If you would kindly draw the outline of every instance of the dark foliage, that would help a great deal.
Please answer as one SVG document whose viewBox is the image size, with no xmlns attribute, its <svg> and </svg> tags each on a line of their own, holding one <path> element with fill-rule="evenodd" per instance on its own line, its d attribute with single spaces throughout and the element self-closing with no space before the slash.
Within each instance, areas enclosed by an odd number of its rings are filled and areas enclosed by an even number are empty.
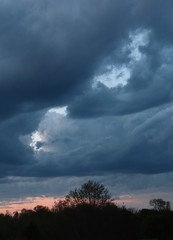
<svg viewBox="0 0 173 240">
<path fill-rule="evenodd" d="M 85 204 L 73 207 L 64 208 L 58 211 L 50 210 L 44 207 L 39 206 L 32 210 L 27 210 L 23 209 L 20 213 L 15 213 L 13 216 L 1 215 L 0 220 L 0 239 L 4 240 L 8 239 L 25 240 L 45 240 L 49 239 L 53 240 L 58 239 L 107 239 L 137 239 L 137 216 L 131 212 L 124 208 L 119 208 L 113 204 L 108 205 L 101 208 L 99 207 L 95 207 Z"/>
<path fill-rule="evenodd" d="M 31 210 L 23 209 L 20 213 L 16 212 L 12 215 L 8 214 L 0 214 L 0 240 L 56 240 L 60 239 L 63 240 L 67 239 L 84 240 L 92 239 L 97 240 L 107 239 L 114 240 L 128 240 L 151 239 L 169 240 L 173 239 L 173 212 L 170 208 L 158 209 L 144 209 L 140 211 L 133 211 L 124 207 L 121 208 L 116 206 L 112 201 L 108 201 L 110 197 L 107 190 L 104 193 L 105 188 L 101 185 L 93 185 L 91 181 L 89 187 L 94 186 L 99 188 L 94 188 L 94 192 L 98 189 L 105 195 L 97 195 L 99 200 L 98 202 L 94 194 L 94 200 L 88 201 L 79 201 L 78 203 L 72 204 L 66 198 L 58 203 L 55 204 L 51 210 L 48 208 L 40 205 Z M 82 188 L 74 192 L 80 193 Z M 102 196 L 106 196 L 106 201 L 102 198 Z M 70 199 L 74 200 L 72 194 Z M 88 195 L 85 195 L 84 198 L 85 200 Z M 88 185 L 82 187 L 87 187 L 88 190 Z"/>
<path fill-rule="evenodd" d="M 158 199 L 154 199 L 150 200 L 149 204 L 150 202 L 150 205 L 154 208 L 152 209 L 159 210 L 170 210 L 171 209 L 170 202 L 168 201 L 164 201 L 163 199 L 159 198 Z"/>
<path fill-rule="evenodd" d="M 73 190 L 72 190 L 66 195 L 65 202 L 71 205 L 71 206 L 74 205 L 87 204 L 94 207 L 97 206 L 104 206 L 112 201 L 111 196 L 108 189 L 102 184 L 92 181 L 89 180 L 89 181 L 85 183 L 80 187 L 82 188 L 76 188 Z"/>
<path fill-rule="evenodd" d="M 173 238 L 173 212 L 170 210 L 159 210 L 161 211 L 145 209 L 138 212 L 131 211 L 125 208 L 120 208 L 112 203 L 102 207 L 96 207 L 86 204 L 81 204 L 77 206 L 65 207 L 58 210 L 53 208 L 50 210 L 46 207 L 38 206 L 33 210 L 22 209 L 21 213 L 16 213 L 12 215 L 6 214 L 0 214 L 0 240 L 41 240 L 74 239 L 118 239 L 122 240 L 139 239 L 152 239 L 154 238 L 168 240 Z"/>
</svg>

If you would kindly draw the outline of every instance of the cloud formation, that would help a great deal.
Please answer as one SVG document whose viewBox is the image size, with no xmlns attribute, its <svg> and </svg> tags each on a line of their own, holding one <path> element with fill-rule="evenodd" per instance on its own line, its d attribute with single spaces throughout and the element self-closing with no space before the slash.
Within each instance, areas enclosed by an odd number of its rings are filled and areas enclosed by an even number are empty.
<svg viewBox="0 0 173 240">
<path fill-rule="evenodd" d="M 172 79 L 173 73 L 172 67 L 173 61 L 172 27 L 173 20 L 172 13 L 173 1 L 150 0 L 152 1 L 138 0 L 105 0 L 101 2 L 97 0 L 48 1 L 20 0 L 16 2 L 9 0 L 0 0 L 0 111 L 0 178 L 5 179 L 11 176 L 42 178 L 65 177 L 88 177 L 118 174 L 163 174 L 173 171 L 172 159 L 173 155 L 172 144 L 173 83 Z M 49 109 L 67 106 L 67 115 L 60 114 Z"/>
<path fill-rule="evenodd" d="M 173 108 L 171 104 L 165 107 L 152 109 L 131 115 L 119 117 L 109 117 L 89 119 L 72 119 L 67 116 L 61 115 L 55 112 L 48 112 L 40 123 L 37 132 L 40 136 L 40 140 L 36 141 L 35 158 L 37 159 L 38 171 L 36 174 L 41 174 L 42 167 L 48 164 L 47 175 L 58 176 L 68 175 L 80 176 L 83 175 L 101 175 L 107 173 L 140 173 L 149 174 L 169 172 L 173 171 L 172 157 L 173 153 L 172 146 L 172 126 L 173 128 L 172 118 Z M 30 142 L 33 141 L 32 137 L 28 137 Z M 44 172 L 43 175 L 47 174 Z"/>
</svg>

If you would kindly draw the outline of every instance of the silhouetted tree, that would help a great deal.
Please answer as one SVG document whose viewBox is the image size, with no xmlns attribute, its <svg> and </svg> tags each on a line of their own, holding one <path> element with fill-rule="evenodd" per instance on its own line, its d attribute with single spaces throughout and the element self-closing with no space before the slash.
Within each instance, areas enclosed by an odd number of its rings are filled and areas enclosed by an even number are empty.
<svg viewBox="0 0 173 240">
<path fill-rule="evenodd" d="M 93 239 L 97 240 L 110 239 L 132 240 L 145 239 L 152 239 L 169 240 L 173 239 L 173 211 L 170 210 L 170 203 L 165 201 L 162 199 L 152 199 L 150 202 L 154 209 L 143 209 L 139 211 L 116 206 L 112 200 L 108 189 L 104 187 L 104 185 L 93 181 L 89 181 L 81 186 L 81 187 L 69 192 L 65 199 L 58 202 L 51 210 L 44 206 L 38 205 L 32 210 L 22 209 L 21 212 L 16 212 L 13 214 L 8 213 L 4 214 L 0 214 L 0 240 L 55 240 L 59 239 L 63 240 L 70 239 L 80 239 L 84 240 Z"/>
<path fill-rule="evenodd" d="M 81 188 L 75 188 L 75 189 L 70 191 L 66 196 L 65 200 L 66 202 L 70 202 L 70 204 L 76 206 L 74 205 L 86 204 L 92 206 L 103 206 L 112 201 L 111 196 L 108 189 L 102 184 L 98 183 L 94 181 L 88 181 L 81 186 Z"/>
<path fill-rule="evenodd" d="M 158 199 L 154 199 L 150 200 L 149 204 L 155 209 L 153 210 L 159 210 L 157 211 L 164 210 L 170 210 L 171 209 L 170 202 L 168 201 L 164 201 L 164 200 L 160 198 Z"/>
</svg>

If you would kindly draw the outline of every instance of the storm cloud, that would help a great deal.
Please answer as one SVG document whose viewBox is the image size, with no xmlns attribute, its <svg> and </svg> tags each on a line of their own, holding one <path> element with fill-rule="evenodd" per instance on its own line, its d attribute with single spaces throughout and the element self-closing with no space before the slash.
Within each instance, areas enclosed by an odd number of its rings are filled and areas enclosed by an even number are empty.
<svg viewBox="0 0 173 240">
<path fill-rule="evenodd" d="M 11 0 L 0 0 L 0 174 L 1 180 L 8 181 L 9 177 L 16 177 L 37 179 L 34 186 L 38 186 L 37 181 L 42 179 L 67 178 L 93 178 L 102 179 L 111 176 L 125 174 L 129 179 L 131 175 L 137 176 L 139 174 L 154 176 L 173 172 L 172 130 L 173 98 L 173 31 L 172 1 L 153 0 L 149 1 L 141 0 L 102 0 L 80 0 L 64 1 L 46 0 L 42 1 L 22 0 L 15 2 Z"/>
</svg>

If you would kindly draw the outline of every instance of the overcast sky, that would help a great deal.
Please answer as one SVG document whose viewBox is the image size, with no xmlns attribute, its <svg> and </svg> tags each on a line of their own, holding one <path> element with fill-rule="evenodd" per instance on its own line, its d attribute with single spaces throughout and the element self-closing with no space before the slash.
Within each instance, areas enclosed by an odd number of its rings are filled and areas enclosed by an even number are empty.
<svg viewBox="0 0 173 240">
<path fill-rule="evenodd" d="M 169 196 L 169 200 L 173 199 L 172 191 L 173 185 L 173 13 L 173 0 L 167 0 L 63 0 L 0 0 L 0 200 L 9 200 L 43 195 L 50 196 L 62 196 L 75 186 L 79 186 L 90 178 L 108 186 L 115 198 L 119 199 L 123 196 L 137 195 L 155 197 Z"/>
</svg>

